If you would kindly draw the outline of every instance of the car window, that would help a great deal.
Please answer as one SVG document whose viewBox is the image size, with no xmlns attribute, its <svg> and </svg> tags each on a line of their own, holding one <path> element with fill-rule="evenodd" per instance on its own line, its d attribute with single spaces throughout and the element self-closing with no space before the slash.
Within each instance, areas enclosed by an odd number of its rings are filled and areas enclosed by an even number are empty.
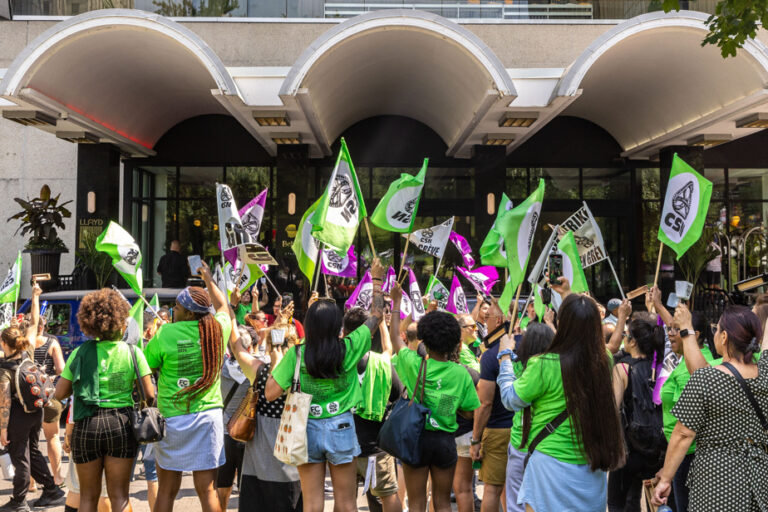
<svg viewBox="0 0 768 512">
<path fill-rule="evenodd" d="M 56 336 L 65 336 L 70 334 L 70 325 L 71 305 L 67 303 L 57 303 L 49 306 L 46 316 L 48 321 L 46 330 L 50 334 Z"/>
</svg>

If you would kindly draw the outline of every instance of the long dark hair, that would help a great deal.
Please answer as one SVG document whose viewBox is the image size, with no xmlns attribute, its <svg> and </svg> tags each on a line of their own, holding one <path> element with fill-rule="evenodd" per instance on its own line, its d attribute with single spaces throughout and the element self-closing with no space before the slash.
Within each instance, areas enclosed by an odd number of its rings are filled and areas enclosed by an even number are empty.
<svg viewBox="0 0 768 512">
<path fill-rule="evenodd" d="M 550 327 L 544 324 L 538 323 L 530 323 L 527 328 L 521 340 L 515 349 L 519 361 L 525 368 L 529 359 L 534 356 L 544 352 L 550 345 L 554 337 L 554 333 Z M 531 408 L 527 407 L 523 410 L 522 433 L 521 442 L 519 448 L 522 450 L 527 445 L 531 426 Z"/>
<path fill-rule="evenodd" d="M 629 324 L 629 333 L 631 338 L 636 342 L 640 352 L 650 360 L 657 363 L 661 363 L 664 357 L 665 345 L 665 340 L 662 328 L 654 321 L 648 313 L 639 312 L 634 315 Z"/>
<path fill-rule="evenodd" d="M 343 316 L 339 308 L 331 302 L 322 300 L 314 303 L 308 310 L 305 317 L 305 339 L 304 358 L 308 374 L 315 378 L 329 379 L 338 377 L 343 369 L 343 363 L 346 351 L 346 347 L 339 337 L 342 327 Z"/>
<path fill-rule="evenodd" d="M 607 471 L 624 466 L 625 452 L 622 429 L 617 408 L 613 398 L 611 376 L 611 366 L 602 335 L 600 316 L 596 303 L 590 297 L 571 293 L 563 302 L 559 309 L 558 329 L 547 352 L 559 355 L 565 399 L 574 439 L 581 440 L 583 452 L 593 471 L 598 469 Z"/>
<path fill-rule="evenodd" d="M 721 331 L 725 331 L 728 336 L 727 352 L 730 357 L 747 364 L 752 363 L 754 354 L 759 352 L 763 329 L 756 314 L 744 306 L 728 306 L 723 313 L 718 323 Z"/>
</svg>

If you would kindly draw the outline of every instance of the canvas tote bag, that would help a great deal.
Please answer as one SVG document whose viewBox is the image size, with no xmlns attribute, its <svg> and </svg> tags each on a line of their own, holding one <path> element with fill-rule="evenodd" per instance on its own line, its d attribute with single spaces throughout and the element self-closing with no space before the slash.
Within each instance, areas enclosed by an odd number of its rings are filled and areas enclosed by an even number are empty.
<svg viewBox="0 0 768 512">
<path fill-rule="evenodd" d="M 283 463 L 296 466 L 308 463 L 307 428 L 308 418 L 312 395 L 301 392 L 300 385 L 301 346 L 296 346 L 296 366 L 290 392 L 286 399 L 273 452 L 274 456 Z"/>
</svg>

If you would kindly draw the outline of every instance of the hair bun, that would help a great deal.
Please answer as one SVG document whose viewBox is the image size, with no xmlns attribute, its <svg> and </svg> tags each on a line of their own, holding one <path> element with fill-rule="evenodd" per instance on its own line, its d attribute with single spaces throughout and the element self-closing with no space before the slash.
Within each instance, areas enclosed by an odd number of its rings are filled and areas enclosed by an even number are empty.
<svg viewBox="0 0 768 512">
<path fill-rule="evenodd" d="M 747 347 L 747 350 L 752 352 L 755 353 L 760 351 L 760 345 L 756 337 L 753 337 L 750 341 Z"/>
</svg>

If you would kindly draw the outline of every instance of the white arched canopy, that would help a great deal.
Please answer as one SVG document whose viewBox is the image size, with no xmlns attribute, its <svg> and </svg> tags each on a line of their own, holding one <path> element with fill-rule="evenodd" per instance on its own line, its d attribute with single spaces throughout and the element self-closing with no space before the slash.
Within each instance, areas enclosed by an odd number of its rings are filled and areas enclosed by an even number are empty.
<svg viewBox="0 0 768 512">
<path fill-rule="evenodd" d="M 131 154 L 142 155 L 151 154 L 156 141 L 170 128 L 184 119 L 203 114 L 226 113 L 226 108 L 210 93 L 217 90 L 226 95 L 237 95 L 235 84 L 220 60 L 202 40 L 189 30 L 161 16 L 134 10 L 100 10 L 83 14 L 57 24 L 37 38 L 15 59 L 0 85 L 0 95 L 24 107 L 30 106 L 58 119 L 52 130 L 68 132 L 79 129 L 94 133 L 103 141 L 114 142 Z"/>
<path fill-rule="evenodd" d="M 652 157 L 662 145 L 685 144 L 697 137 L 713 136 L 726 140 L 754 133 L 754 129 L 736 127 L 733 122 L 765 107 L 768 78 L 768 53 L 763 43 L 750 39 L 735 58 L 724 59 L 717 47 L 710 45 L 702 47 L 701 43 L 708 31 L 704 22 L 709 15 L 696 12 L 683 11 L 670 14 L 652 13 L 634 18 L 615 27 L 599 38 L 572 64 L 560 83 L 558 94 L 563 97 L 582 93 L 563 113 L 591 120 L 610 132 L 630 157 Z"/>
<path fill-rule="evenodd" d="M 391 10 L 367 13 L 340 24 L 319 37 L 299 58 L 289 72 L 280 90 L 280 96 L 289 109 L 293 106 L 308 120 L 313 134 L 323 152 L 327 154 L 329 146 L 346 128 L 363 119 L 379 115 L 400 115 L 413 118 L 431 127 L 448 145 L 450 155 L 460 151 L 479 122 L 493 109 L 506 107 L 516 96 L 516 90 L 508 74 L 492 51 L 476 36 L 464 28 L 441 17 L 420 11 Z"/>
</svg>

